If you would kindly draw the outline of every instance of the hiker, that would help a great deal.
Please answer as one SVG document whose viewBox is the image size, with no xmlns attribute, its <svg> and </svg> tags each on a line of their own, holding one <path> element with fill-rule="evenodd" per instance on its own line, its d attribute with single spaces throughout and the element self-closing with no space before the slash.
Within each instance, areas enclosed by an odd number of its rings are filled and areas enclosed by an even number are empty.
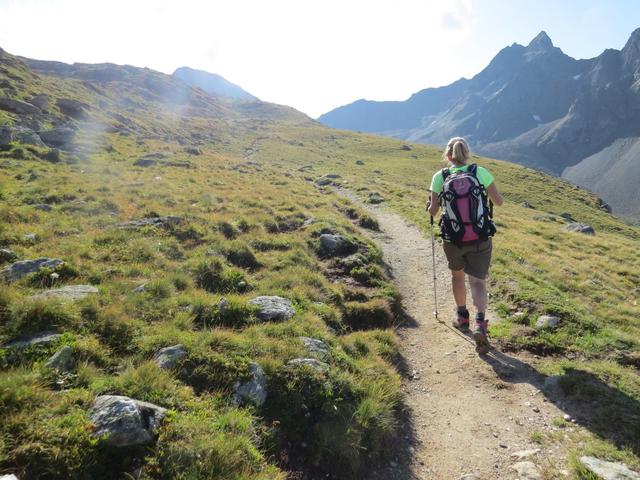
<svg viewBox="0 0 640 480">
<path fill-rule="evenodd" d="M 464 138 L 454 137 L 448 143 L 442 157 L 450 164 L 433 175 L 430 190 L 430 200 L 427 206 L 430 216 L 435 217 L 441 205 L 444 210 L 440 222 L 444 250 L 451 273 L 453 294 L 457 307 L 453 326 L 465 333 L 469 331 L 469 321 L 470 315 L 466 305 L 466 296 L 465 273 L 468 277 L 474 305 L 476 310 L 475 325 L 473 336 L 476 343 L 476 351 L 480 354 L 487 354 L 490 348 L 487 336 L 488 321 L 485 316 L 488 301 L 487 282 L 492 250 L 492 237 L 495 232 L 495 228 L 491 220 L 487 196 L 495 204 L 499 206 L 503 204 L 503 198 L 497 188 L 492 174 L 483 167 L 468 163 L 470 156 L 470 150 Z"/>
</svg>

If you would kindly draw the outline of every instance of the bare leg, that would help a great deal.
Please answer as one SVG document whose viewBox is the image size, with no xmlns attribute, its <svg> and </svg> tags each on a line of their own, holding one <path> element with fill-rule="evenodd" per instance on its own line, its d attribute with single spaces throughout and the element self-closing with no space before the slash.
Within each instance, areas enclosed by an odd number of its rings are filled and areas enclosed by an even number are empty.
<svg viewBox="0 0 640 480">
<path fill-rule="evenodd" d="M 452 288 L 455 301 L 457 306 L 461 306 L 466 305 L 466 295 L 465 274 L 463 270 L 451 270 L 452 280 Z"/>
<path fill-rule="evenodd" d="M 475 277 L 469 275 L 469 279 L 470 287 L 474 305 L 477 311 L 484 313 L 486 310 L 488 301 L 487 297 L 487 293 L 486 280 Z"/>
</svg>

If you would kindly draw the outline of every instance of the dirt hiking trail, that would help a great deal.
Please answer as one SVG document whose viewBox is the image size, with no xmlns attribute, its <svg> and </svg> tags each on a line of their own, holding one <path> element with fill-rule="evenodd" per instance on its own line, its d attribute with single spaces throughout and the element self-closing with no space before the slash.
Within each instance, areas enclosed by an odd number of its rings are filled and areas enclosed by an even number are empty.
<svg viewBox="0 0 640 480">
<path fill-rule="evenodd" d="M 435 320 L 434 310 L 431 239 L 424 236 L 416 226 L 382 207 L 365 204 L 350 192 L 340 191 L 341 195 L 347 197 L 378 220 L 381 231 L 369 234 L 383 251 L 384 259 L 402 296 L 407 319 L 398 329 L 401 345 L 403 385 L 408 410 L 402 424 L 404 439 L 397 458 L 374 477 L 382 479 L 522 479 L 549 478 L 545 472 L 558 471 L 557 462 L 563 458 L 559 447 L 548 447 L 542 452 L 531 436 L 549 429 L 554 418 L 562 418 L 564 413 L 545 397 L 540 390 L 545 378 L 529 366 L 526 358 L 502 354 L 493 348 L 489 354 L 481 357 L 476 353 L 472 337 L 463 335 L 450 326 L 455 306 L 451 292 L 449 272 L 441 246 L 437 241 L 435 246 L 439 315 L 444 324 Z M 489 311 L 489 331 L 496 318 Z M 473 305 L 468 292 L 467 305 Z"/>
</svg>

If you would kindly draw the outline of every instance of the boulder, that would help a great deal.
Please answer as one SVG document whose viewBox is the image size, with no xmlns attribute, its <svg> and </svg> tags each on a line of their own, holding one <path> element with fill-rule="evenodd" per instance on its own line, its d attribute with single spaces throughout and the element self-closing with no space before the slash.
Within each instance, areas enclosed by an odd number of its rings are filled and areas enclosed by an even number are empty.
<svg viewBox="0 0 640 480">
<path fill-rule="evenodd" d="M 33 243 L 37 242 L 38 238 L 37 234 L 31 233 L 27 234 L 24 234 L 23 237 L 23 241 L 29 243 Z"/>
<path fill-rule="evenodd" d="M 536 466 L 533 462 L 527 461 L 522 461 L 524 462 L 519 462 L 511 466 L 511 468 L 516 471 L 520 480 L 539 480 L 542 478 Z"/>
<path fill-rule="evenodd" d="M 330 347 L 324 342 L 318 339 L 301 336 L 299 339 L 302 343 L 310 356 L 314 357 L 324 362 L 328 362 L 331 358 Z"/>
<path fill-rule="evenodd" d="M 326 233 L 320 235 L 320 248 L 323 253 L 330 256 L 345 255 L 355 252 L 357 249 L 357 245 L 349 239 L 339 234 L 334 234 Z"/>
<path fill-rule="evenodd" d="M 261 320 L 266 321 L 277 320 L 287 320 L 294 316 L 295 311 L 290 300 L 279 296 L 260 296 L 252 299 L 247 303 L 260 307 L 257 313 L 257 317 Z"/>
<path fill-rule="evenodd" d="M 87 104 L 74 99 L 59 98 L 55 101 L 58 107 L 62 113 L 71 117 L 75 119 L 80 120 L 87 118 L 87 112 L 91 107 Z"/>
<path fill-rule="evenodd" d="M 46 290 L 31 297 L 31 298 L 36 299 L 56 298 L 64 300 L 77 300 L 82 299 L 91 294 L 95 294 L 99 292 L 95 286 L 89 285 L 70 285 L 59 288 Z"/>
<path fill-rule="evenodd" d="M 589 225 L 581 223 L 576 222 L 565 225 L 565 229 L 566 231 L 579 233 L 591 235 L 595 235 L 595 231 L 593 227 Z"/>
<path fill-rule="evenodd" d="M 170 370 L 174 368 L 179 360 L 186 356 L 187 352 L 185 348 L 181 343 L 176 345 L 163 348 L 156 353 L 153 359 L 158 366 L 163 369 Z"/>
<path fill-rule="evenodd" d="M 64 346 L 55 352 L 53 356 L 49 358 L 45 364 L 45 368 L 53 369 L 57 370 L 61 372 L 68 372 L 72 370 L 74 362 L 73 359 L 73 349 L 69 346 Z"/>
<path fill-rule="evenodd" d="M 41 112 L 37 107 L 29 103 L 5 97 L 0 97 L 0 109 L 23 115 L 24 114 L 33 114 Z"/>
<path fill-rule="evenodd" d="M 16 127 L 2 126 L 0 129 L 0 146 L 5 146 L 12 142 L 18 142 L 24 144 L 32 145 L 40 147 L 46 147 L 39 136 L 34 130 L 24 127 Z"/>
<path fill-rule="evenodd" d="M 16 281 L 24 277 L 29 274 L 34 273 L 43 268 L 56 268 L 64 263 L 62 260 L 43 257 L 32 260 L 26 260 L 14 263 L 11 265 L 0 270 L 0 279 L 10 282 Z"/>
<path fill-rule="evenodd" d="M 0 264 L 3 263 L 14 261 L 17 257 L 17 256 L 12 250 L 6 249 L 0 249 Z"/>
<path fill-rule="evenodd" d="M 49 345 L 56 342 L 62 335 L 50 331 L 45 332 L 40 332 L 26 339 L 22 340 L 16 340 L 9 342 L 2 347 L 4 348 L 20 348 L 36 346 L 40 346 Z"/>
<path fill-rule="evenodd" d="M 162 217 L 152 217 L 135 220 L 128 221 L 120 224 L 119 227 L 125 229 L 131 229 L 138 228 L 146 226 L 171 226 L 179 224 L 183 220 L 182 217 L 174 216 L 164 216 Z"/>
<path fill-rule="evenodd" d="M 251 363 L 250 368 L 251 378 L 247 381 L 243 382 L 237 381 L 234 385 L 233 404 L 237 406 L 250 402 L 259 407 L 263 405 L 267 397 L 267 387 L 266 378 L 262 369 L 257 363 Z"/>
<path fill-rule="evenodd" d="M 362 160 L 356 160 L 355 164 L 356 162 L 356 166 L 357 165 L 361 166 L 365 164 L 366 163 Z"/>
<path fill-rule="evenodd" d="M 412 149 L 413 148 L 409 145 L 406 144 L 402 145 L 401 150 L 406 151 L 411 151 Z"/>
<path fill-rule="evenodd" d="M 588 470 L 604 480 L 640 480 L 640 474 L 629 469 L 625 464 L 621 463 L 604 461 L 594 457 L 588 456 L 581 456 L 580 461 Z"/>
<path fill-rule="evenodd" d="M 333 183 L 333 181 L 329 178 L 323 177 L 319 177 L 315 182 L 317 186 L 327 186 Z"/>
<path fill-rule="evenodd" d="M 40 137 L 45 144 L 50 147 L 63 147 L 73 141 L 76 133 L 75 129 L 68 127 L 59 127 L 48 130 L 40 131 L 39 134 Z"/>
<path fill-rule="evenodd" d="M 153 404 L 136 400 L 125 396 L 111 395 L 97 396 L 89 413 L 89 417 L 94 426 L 93 435 L 101 438 L 105 444 L 116 447 L 136 446 L 148 444 L 152 442 L 156 431 L 162 422 L 166 414 L 166 409 Z"/>
<path fill-rule="evenodd" d="M 541 315 L 536 322 L 536 329 L 551 329 L 555 328 L 558 324 L 560 320 L 558 317 L 550 315 Z"/>
<path fill-rule="evenodd" d="M 286 366 L 295 368 L 305 366 L 317 371 L 324 373 L 330 369 L 329 365 L 326 363 L 318 360 L 314 358 L 296 358 L 287 362 Z"/>
<path fill-rule="evenodd" d="M 44 112 L 50 112 L 50 105 L 51 99 L 48 95 L 44 94 L 40 94 L 35 96 L 30 99 L 30 103 L 38 108 Z"/>
<path fill-rule="evenodd" d="M 0 480 L 18 480 L 18 478 L 16 475 L 12 474 L 3 474 L 5 475 L 0 475 Z"/>
</svg>

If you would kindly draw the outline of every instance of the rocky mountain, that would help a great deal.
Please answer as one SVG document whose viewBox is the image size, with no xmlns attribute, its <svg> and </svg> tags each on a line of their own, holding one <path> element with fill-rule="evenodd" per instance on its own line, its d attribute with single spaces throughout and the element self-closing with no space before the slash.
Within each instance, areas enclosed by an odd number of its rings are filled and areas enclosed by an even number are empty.
<svg viewBox="0 0 640 480">
<path fill-rule="evenodd" d="M 195 88 L 176 76 L 168 75 L 146 68 L 108 64 L 67 64 L 59 62 L 35 60 L 11 55 L 0 48 L 0 148 L 14 141 L 41 147 L 61 149 L 80 155 L 96 148 L 93 141 L 99 133 L 117 133 L 123 136 L 135 136 L 140 139 L 160 139 L 186 144 L 221 140 L 227 130 L 227 122 L 237 122 L 240 130 L 243 123 L 276 119 L 301 124 L 312 122 L 310 118 L 292 108 L 260 101 L 254 97 L 241 100 L 228 96 L 212 95 L 199 88 Z M 201 119 L 197 122 L 189 121 L 195 118 Z"/>
<path fill-rule="evenodd" d="M 255 100 L 259 99 L 244 90 L 239 86 L 234 84 L 217 74 L 195 69 L 188 67 L 180 67 L 173 72 L 173 76 L 180 79 L 189 85 L 200 88 L 209 94 L 229 97 L 238 99 Z"/>
<path fill-rule="evenodd" d="M 543 31 L 526 46 L 514 44 L 501 50 L 485 69 L 470 79 L 461 79 L 447 86 L 422 90 L 403 102 L 373 102 L 361 100 L 326 113 L 318 119 L 331 127 L 380 133 L 416 142 L 442 144 L 455 135 L 465 136 L 477 152 L 512 161 L 560 175 L 566 168 L 577 164 L 586 158 L 604 151 L 619 138 L 640 136 L 640 28 L 632 33 L 623 50 L 608 49 L 598 57 L 586 60 L 573 59 L 554 46 L 547 34 Z M 599 192 L 617 210 L 616 197 L 604 190 Z M 620 151 L 615 148 L 605 151 L 599 158 L 606 156 L 606 152 Z"/>
</svg>

